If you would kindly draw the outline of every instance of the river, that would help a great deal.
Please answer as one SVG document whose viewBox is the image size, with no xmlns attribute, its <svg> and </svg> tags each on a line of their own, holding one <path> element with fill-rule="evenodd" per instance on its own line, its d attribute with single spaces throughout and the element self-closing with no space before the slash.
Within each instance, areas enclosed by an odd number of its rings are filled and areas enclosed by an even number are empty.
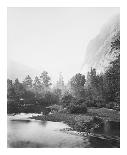
<svg viewBox="0 0 127 155">
<path fill-rule="evenodd" d="M 33 115 L 34 114 L 25 114 L 21 113 L 23 114 L 13 115 L 9 115 L 8 118 L 8 128 L 7 143 L 8 147 L 15 148 L 80 148 L 89 147 L 89 142 L 88 138 L 77 134 L 78 133 L 73 132 L 73 134 L 71 133 L 65 132 L 60 129 L 70 128 L 70 127 L 62 122 L 41 121 L 39 120 L 30 119 L 29 117 Z"/>
<path fill-rule="evenodd" d="M 93 147 L 97 148 L 104 147 L 108 148 L 111 147 L 120 147 L 119 140 L 120 139 L 113 139 L 111 135 L 115 135 L 116 130 L 109 130 L 111 134 L 110 135 L 110 137 L 106 137 L 106 138 L 102 135 L 105 133 L 102 133 L 98 135 L 88 136 L 90 137 L 84 136 L 75 131 L 65 130 L 63 129 L 69 129 L 70 127 L 66 124 L 62 122 L 57 122 L 45 121 L 30 119 L 31 116 L 39 115 L 37 114 L 28 114 L 20 113 L 22 114 L 12 115 L 8 115 L 7 126 L 8 127 L 7 134 L 7 144 L 8 148 L 84 148 Z"/>
</svg>

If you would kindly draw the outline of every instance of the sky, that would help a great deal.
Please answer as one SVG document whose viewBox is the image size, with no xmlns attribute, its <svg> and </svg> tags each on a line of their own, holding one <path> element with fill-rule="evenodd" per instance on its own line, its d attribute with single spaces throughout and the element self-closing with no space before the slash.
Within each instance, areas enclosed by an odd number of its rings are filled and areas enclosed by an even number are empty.
<svg viewBox="0 0 127 155">
<path fill-rule="evenodd" d="M 85 52 L 88 42 L 98 34 L 103 25 L 115 15 L 119 13 L 119 8 L 114 8 L 110 7 L 106 8 L 101 7 L 101 8 L 88 8 L 83 7 L 77 8 L 62 8 L 58 7 L 58 8 L 53 7 L 47 8 L 40 8 L 36 7 L 30 8 L 8 8 L 7 13 L 7 52 L 8 56 L 7 58 L 8 64 L 15 62 L 32 69 L 37 70 L 40 74 L 44 70 L 48 71 L 48 72 L 51 77 L 53 81 L 56 81 L 61 71 L 63 76 L 66 83 L 71 77 L 77 73 L 81 72 L 81 67 L 84 60 Z"/>
</svg>

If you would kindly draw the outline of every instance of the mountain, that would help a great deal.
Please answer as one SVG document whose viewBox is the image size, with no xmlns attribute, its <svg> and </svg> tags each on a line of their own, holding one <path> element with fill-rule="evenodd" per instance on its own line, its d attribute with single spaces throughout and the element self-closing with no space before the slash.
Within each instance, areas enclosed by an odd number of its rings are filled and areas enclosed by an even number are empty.
<svg viewBox="0 0 127 155">
<path fill-rule="evenodd" d="M 19 63 L 15 61 L 8 61 L 7 68 L 7 78 L 12 79 L 10 80 L 15 80 L 17 77 L 20 81 L 24 80 L 24 78 L 28 75 L 30 75 L 32 79 L 37 75 L 38 75 L 39 71 L 30 67 Z"/>
<path fill-rule="evenodd" d="M 97 72 L 104 72 L 107 68 L 108 67 L 110 62 L 115 59 L 117 55 L 120 52 L 117 50 L 111 50 L 111 42 L 113 42 L 115 40 L 120 38 L 120 17 L 121 16 L 117 15 L 114 17 L 108 22 L 104 25 L 100 31 L 100 32 L 95 38 L 90 41 L 86 49 L 84 62 L 83 63 L 82 67 L 82 71 L 85 72 L 89 71 L 91 67 L 94 68 L 96 68 Z"/>
</svg>

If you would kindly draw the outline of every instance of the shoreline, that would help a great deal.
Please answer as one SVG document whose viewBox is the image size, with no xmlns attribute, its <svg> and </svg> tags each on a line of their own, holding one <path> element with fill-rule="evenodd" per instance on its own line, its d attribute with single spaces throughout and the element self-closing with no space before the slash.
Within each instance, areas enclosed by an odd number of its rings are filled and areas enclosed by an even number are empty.
<svg viewBox="0 0 127 155">
<path fill-rule="evenodd" d="M 76 134 L 78 136 L 88 137 L 91 143 L 96 146 L 96 142 L 98 146 L 101 146 L 102 143 L 106 144 L 106 146 L 118 148 L 120 148 L 120 138 L 119 136 L 107 135 L 104 133 L 97 133 L 91 132 L 91 128 L 90 130 L 89 126 L 92 127 L 91 125 L 93 125 L 93 120 L 94 116 L 89 116 L 84 114 L 84 115 L 71 114 L 59 113 L 58 112 L 53 114 L 48 115 L 36 116 L 31 118 L 34 119 L 44 121 L 62 122 L 68 125 L 71 128 L 66 128 L 61 131 L 64 132 L 68 134 Z M 85 131 L 88 130 L 90 131 Z M 103 118 L 102 120 L 104 120 Z"/>
<path fill-rule="evenodd" d="M 76 124 L 81 121 L 85 121 L 87 123 L 91 121 L 92 121 L 93 117 L 91 116 L 84 115 L 70 114 L 61 113 L 57 112 L 57 113 L 46 115 L 37 116 L 29 117 L 32 119 L 44 121 L 60 122 L 62 122 L 66 124 L 73 130 L 77 131 Z"/>
</svg>

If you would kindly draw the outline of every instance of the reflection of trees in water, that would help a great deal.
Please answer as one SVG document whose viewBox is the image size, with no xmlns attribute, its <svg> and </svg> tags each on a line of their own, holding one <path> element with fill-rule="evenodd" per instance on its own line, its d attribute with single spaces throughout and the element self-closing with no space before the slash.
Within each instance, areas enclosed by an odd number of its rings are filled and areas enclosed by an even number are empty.
<svg viewBox="0 0 127 155">
<path fill-rule="evenodd" d="M 14 119 L 16 120 L 10 120 L 17 123 L 17 122 L 21 123 L 19 122 L 26 123 L 30 123 L 32 121 L 30 120 L 20 120 Z"/>
<path fill-rule="evenodd" d="M 40 121 L 40 124 L 44 126 L 46 126 L 47 122 L 48 121 Z"/>
<path fill-rule="evenodd" d="M 119 140 L 115 138 L 111 138 L 102 136 L 98 136 L 96 135 L 94 136 L 89 136 L 89 138 L 90 146 L 94 148 L 119 148 L 120 146 L 120 141 Z"/>
<path fill-rule="evenodd" d="M 84 136 L 83 139 L 83 143 L 84 143 L 86 148 L 89 148 L 90 146 L 90 144 L 88 136 Z"/>
<path fill-rule="evenodd" d="M 10 142 L 12 143 L 8 144 L 8 148 L 47 148 L 50 147 L 45 144 L 42 144 L 34 142 L 28 141 L 18 141 L 14 142 Z"/>
</svg>

